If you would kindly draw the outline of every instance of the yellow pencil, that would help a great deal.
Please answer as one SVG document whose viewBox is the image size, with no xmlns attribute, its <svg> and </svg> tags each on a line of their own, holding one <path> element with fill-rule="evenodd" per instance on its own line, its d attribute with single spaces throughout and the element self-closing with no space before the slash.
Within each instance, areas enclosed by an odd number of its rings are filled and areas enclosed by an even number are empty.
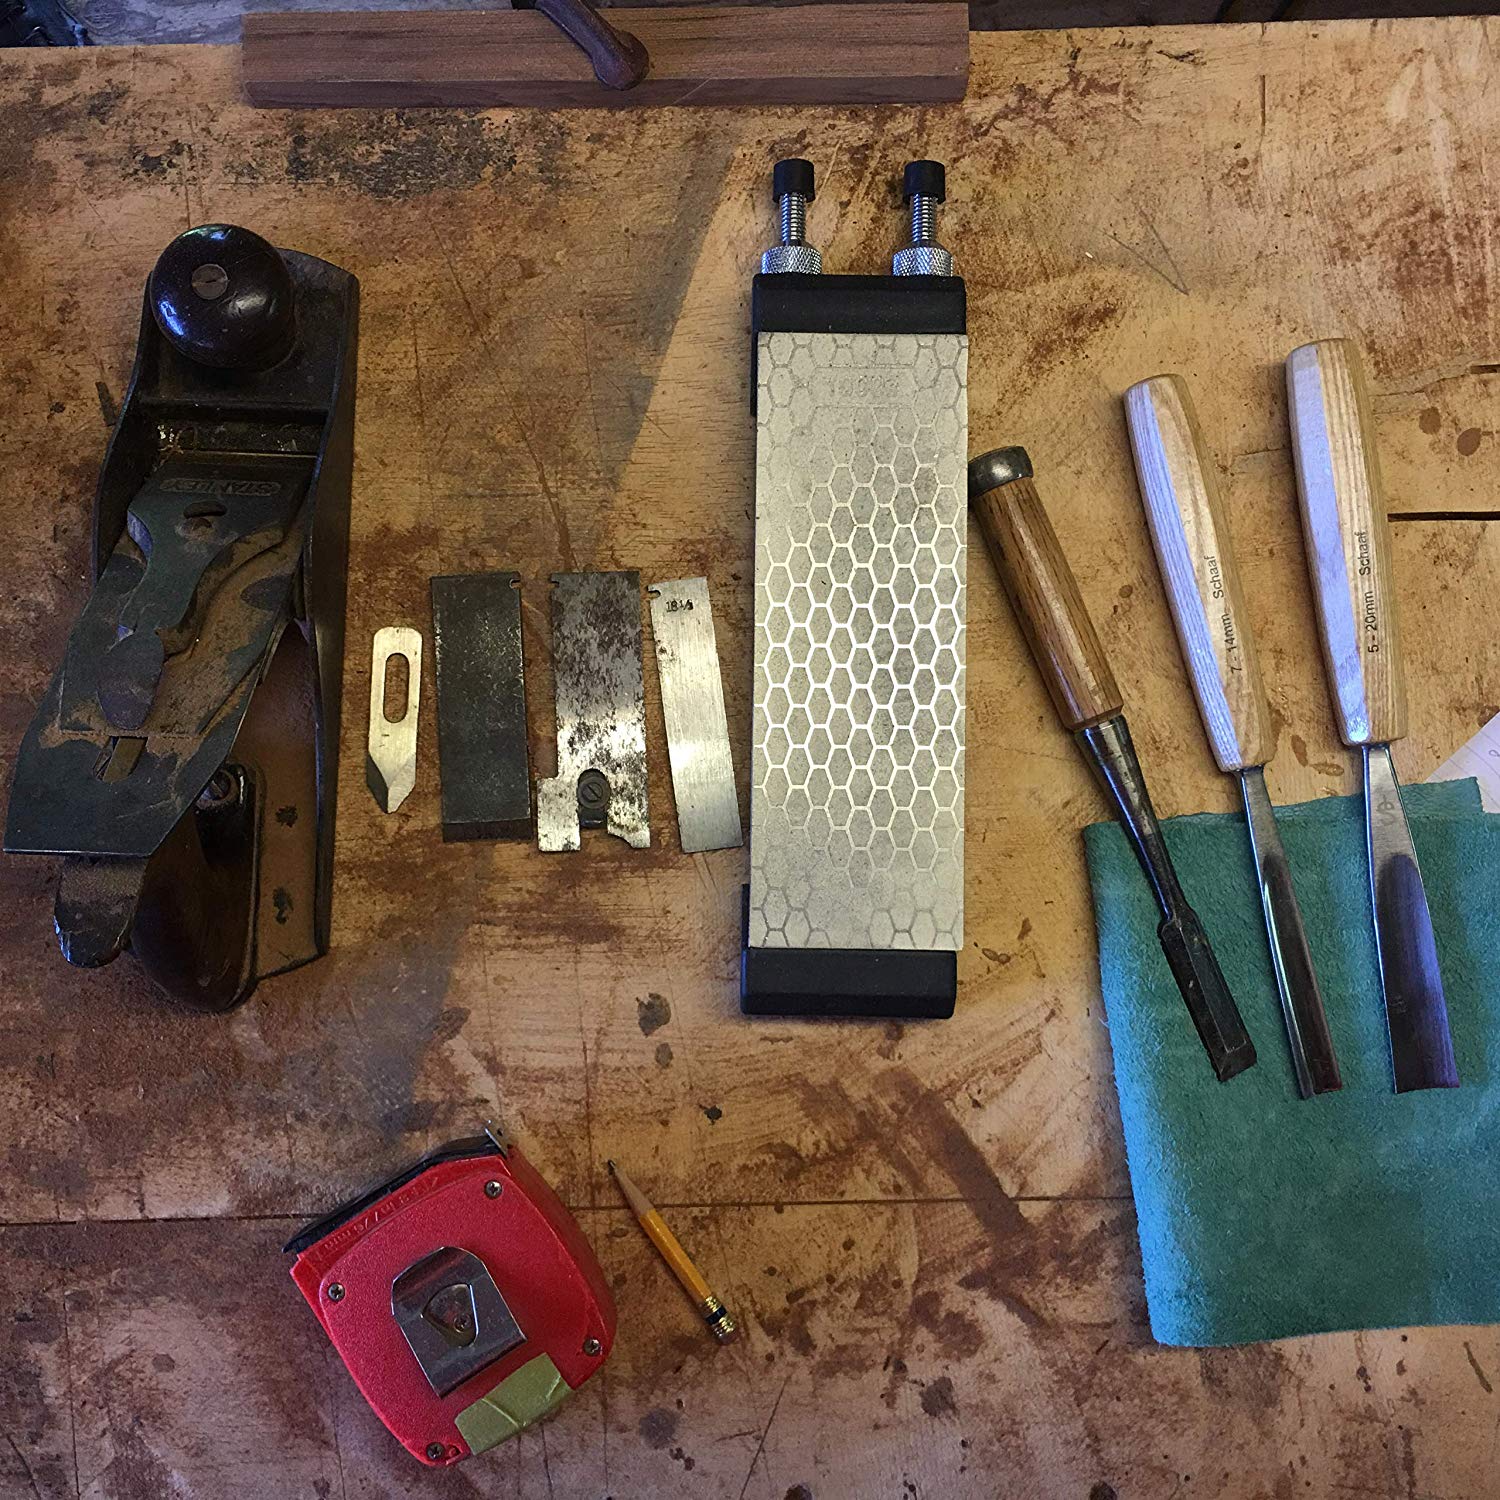
<svg viewBox="0 0 1500 1500">
<path fill-rule="evenodd" d="M 713 1336 L 722 1344 L 733 1342 L 738 1336 L 737 1325 L 654 1207 L 628 1176 L 612 1159 L 607 1165 L 645 1233 L 698 1307 Z"/>
</svg>

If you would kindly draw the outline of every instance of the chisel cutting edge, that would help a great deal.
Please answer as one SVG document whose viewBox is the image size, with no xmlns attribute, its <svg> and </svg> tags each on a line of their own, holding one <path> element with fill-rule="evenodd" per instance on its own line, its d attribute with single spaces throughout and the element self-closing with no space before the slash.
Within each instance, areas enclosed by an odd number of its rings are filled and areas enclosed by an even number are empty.
<svg viewBox="0 0 1500 1500">
<path fill-rule="evenodd" d="M 1264 779 L 1264 766 L 1273 753 L 1275 738 L 1223 506 L 1211 462 L 1207 462 L 1186 384 L 1177 376 L 1163 374 L 1130 387 L 1123 401 L 1147 520 L 1188 673 L 1216 762 L 1240 781 L 1275 976 L 1299 1095 L 1304 1099 L 1341 1088 L 1341 1078 L 1297 898 Z"/>
<path fill-rule="evenodd" d="M 1459 1086 L 1430 913 L 1388 745 L 1406 731 L 1406 703 L 1385 502 L 1369 427 L 1367 396 L 1359 353 L 1351 341 L 1333 338 L 1299 347 L 1286 358 L 1289 415 L 1308 562 L 1341 739 L 1363 753 L 1371 884 L 1376 938 L 1396 1091 Z"/>
<path fill-rule="evenodd" d="M 1189 905 L 1175 873 L 1126 724 L 1121 695 L 1069 567 L 1033 483 L 1031 466 L 1024 448 L 996 449 L 969 462 L 969 502 L 1061 721 L 1085 751 L 1151 885 L 1162 915 L 1157 937 L 1218 1079 L 1225 1082 L 1255 1063 L 1255 1050 L 1197 915 Z"/>
</svg>

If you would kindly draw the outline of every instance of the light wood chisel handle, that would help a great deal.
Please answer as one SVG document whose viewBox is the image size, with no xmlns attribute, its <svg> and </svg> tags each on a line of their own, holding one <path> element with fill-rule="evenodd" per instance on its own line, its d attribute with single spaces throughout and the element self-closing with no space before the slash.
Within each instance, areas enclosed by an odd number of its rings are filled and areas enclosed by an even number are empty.
<svg viewBox="0 0 1500 1500">
<path fill-rule="evenodd" d="M 1286 362 L 1289 415 L 1309 567 L 1340 734 L 1350 746 L 1385 743 L 1405 734 L 1406 700 L 1385 502 L 1372 437 L 1363 368 L 1356 346 L 1347 339 L 1322 340 L 1293 350 Z"/>
<path fill-rule="evenodd" d="M 1185 382 L 1176 375 L 1159 375 L 1130 387 L 1124 401 L 1135 464 L 1152 540 L 1189 675 L 1215 759 L 1222 771 L 1231 772 L 1267 763 L 1274 751 L 1274 735 L 1225 513 L 1211 459 L 1207 456 Z"/>
<path fill-rule="evenodd" d="M 1071 571 L 1035 487 L 1024 449 L 997 449 L 970 466 L 970 504 L 1015 613 L 1062 722 L 1069 732 L 1091 727 L 1122 712 L 1122 698 Z"/>
</svg>

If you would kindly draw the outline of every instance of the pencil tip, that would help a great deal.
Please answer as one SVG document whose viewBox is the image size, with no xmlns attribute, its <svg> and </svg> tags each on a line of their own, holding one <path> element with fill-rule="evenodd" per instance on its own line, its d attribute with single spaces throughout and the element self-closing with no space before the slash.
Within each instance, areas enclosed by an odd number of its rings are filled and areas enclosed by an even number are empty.
<svg viewBox="0 0 1500 1500">
<path fill-rule="evenodd" d="M 611 1159 L 607 1159 L 606 1165 L 612 1176 L 616 1171 L 615 1162 Z"/>
</svg>

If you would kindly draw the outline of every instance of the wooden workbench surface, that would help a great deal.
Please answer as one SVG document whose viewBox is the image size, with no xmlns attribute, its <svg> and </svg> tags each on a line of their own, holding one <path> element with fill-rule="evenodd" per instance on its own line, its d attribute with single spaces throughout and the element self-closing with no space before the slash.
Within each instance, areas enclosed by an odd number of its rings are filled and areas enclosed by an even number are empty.
<svg viewBox="0 0 1500 1500">
<path fill-rule="evenodd" d="M 430 574 L 505 565 L 525 574 L 534 769 L 551 770 L 546 574 L 581 566 L 711 578 L 737 753 L 748 737 L 752 442 L 746 395 L 749 280 L 770 228 L 769 164 L 805 153 L 821 172 L 810 232 L 831 271 L 881 268 L 903 227 L 891 187 L 909 156 L 945 159 L 951 195 L 942 226 L 970 287 L 972 447 L 1024 441 L 1114 660 L 1163 811 L 1231 807 L 1188 698 L 1134 491 L 1118 393 L 1160 369 L 1187 374 L 1223 469 L 1278 729 L 1271 788 L 1280 801 L 1353 790 L 1353 763 L 1334 738 L 1312 630 L 1289 476 L 1279 360 L 1306 338 L 1351 333 L 1368 347 L 1411 655 L 1412 736 L 1397 749 L 1403 775 L 1421 779 L 1495 710 L 1500 693 L 1497 385 L 1500 304 L 1487 147 L 1500 129 L 1491 26 L 1457 21 L 976 36 L 968 103 L 935 109 L 595 113 L 255 113 L 238 102 L 235 51 L 185 48 L 8 53 L 0 80 L 0 518 L 4 531 L 0 751 L 7 765 L 84 599 L 91 488 L 129 368 L 144 274 L 177 229 L 224 218 L 352 269 L 362 282 L 358 425 L 334 952 L 223 1019 L 174 1014 L 125 960 L 92 974 L 67 969 L 52 938 L 50 861 L 0 860 L 0 1128 L 7 1168 L 0 1180 L 0 1494 L 111 1496 L 835 1497 L 1477 1495 L 1496 1492 L 1500 1341 L 1490 1329 L 1390 1331 L 1194 1353 L 1149 1341 L 1078 829 L 1103 809 L 1047 705 L 980 547 L 970 558 L 967 929 L 957 1017 L 934 1026 L 751 1024 L 736 1011 L 738 904 L 747 853 L 680 854 L 651 678 L 653 848 L 637 853 L 598 835 L 577 855 L 440 842 L 430 696 L 416 794 L 387 818 L 362 785 L 369 640 L 378 624 L 427 626 Z M 405 1458 L 358 1397 L 288 1279 L 277 1247 L 297 1220 L 496 1111 L 579 1215 L 617 1288 L 622 1330 L 611 1364 L 553 1422 L 446 1476 Z M 740 1345 L 715 1348 L 616 1199 L 604 1157 L 614 1155 L 651 1191 L 748 1329 Z"/>
</svg>

